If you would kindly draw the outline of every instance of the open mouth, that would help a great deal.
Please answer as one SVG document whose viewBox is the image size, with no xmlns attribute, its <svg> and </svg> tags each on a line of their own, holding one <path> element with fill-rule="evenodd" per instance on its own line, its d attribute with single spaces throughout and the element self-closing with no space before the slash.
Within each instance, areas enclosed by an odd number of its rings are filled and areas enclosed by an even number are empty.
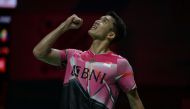
<svg viewBox="0 0 190 109">
<path fill-rule="evenodd" d="M 94 29 L 97 29 L 97 26 L 94 25 L 90 28 Z"/>
<path fill-rule="evenodd" d="M 91 28 L 92 29 L 97 29 L 98 25 L 98 23 L 96 21 Z"/>
</svg>

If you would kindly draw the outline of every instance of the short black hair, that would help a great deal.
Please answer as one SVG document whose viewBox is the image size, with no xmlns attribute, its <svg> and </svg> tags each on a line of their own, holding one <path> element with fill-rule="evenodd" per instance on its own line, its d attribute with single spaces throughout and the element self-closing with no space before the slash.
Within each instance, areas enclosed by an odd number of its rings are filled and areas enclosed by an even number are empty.
<svg viewBox="0 0 190 109">
<path fill-rule="evenodd" d="M 106 15 L 108 15 L 112 17 L 115 21 L 114 23 L 113 21 L 114 27 L 114 29 L 113 27 L 115 34 L 116 32 L 116 36 L 112 41 L 112 42 L 116 42 L 120 41 L 125 38 L 127 34 L 126 25 L 122 19 L 118 16 L 119 15 L 115 13 L 117 12 L 111 11 L 107 12 Z"/>
</svg>

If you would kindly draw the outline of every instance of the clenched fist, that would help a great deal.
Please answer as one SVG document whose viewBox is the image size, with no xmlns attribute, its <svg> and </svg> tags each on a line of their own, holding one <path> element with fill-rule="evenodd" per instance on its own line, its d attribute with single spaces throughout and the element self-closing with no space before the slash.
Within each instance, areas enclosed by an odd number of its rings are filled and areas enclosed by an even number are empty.
<svg viewBox="0 0 190 109">
<path fill-rule="evenodd" d="M 76 29 L 80 28 L 83 22 L 83 20 L 76 15 L 74 13 L 73 15 L 67 18 L 61 25 L 63 25 L 66 30 L 72 29 Z"/>
</svg>

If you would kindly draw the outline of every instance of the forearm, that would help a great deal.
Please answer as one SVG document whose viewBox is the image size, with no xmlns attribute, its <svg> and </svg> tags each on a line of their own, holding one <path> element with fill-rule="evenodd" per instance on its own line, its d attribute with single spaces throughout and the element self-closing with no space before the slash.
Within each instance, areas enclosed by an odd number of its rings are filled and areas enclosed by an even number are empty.
<svg viewBox="0 0 190 109">
<path fill-rule="evenodd" d="M 68 30 L 64 27 L 64 23 L 63 23 L 60 25 L 46 36 L 37 44 L 33 50 L 34 55 L 37 57 L 42 57 L 50 52 L 51 48 L 55 42 L 63 33 L 67 31 Z"/>
<path fill-rule="evenodd" d="M 135 99 L 137 100 L 129 100 L 130 105 L 131 109 L 144 109 L 144 107 L 140 99 Z"/>
<path fill-rule="evenodd" d="M 130 93 L 127 94 L 129 102 L 131 109 L 144 109 L 144 107 L 140 98 L 138 94 L 136 88 L 135 90 L 130 92 Z"/>
</svg>

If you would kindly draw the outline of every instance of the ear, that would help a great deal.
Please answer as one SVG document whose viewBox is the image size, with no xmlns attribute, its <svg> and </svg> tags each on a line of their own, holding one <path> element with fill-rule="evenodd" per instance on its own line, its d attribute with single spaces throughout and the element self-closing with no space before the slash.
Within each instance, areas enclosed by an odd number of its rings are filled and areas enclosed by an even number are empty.
<svg viewBox="0 0 190 109">
<path fill-rule="evenodd" d="M 113 40 L 116 36 L 115 32 L 109 32 L 107 36 L 107 37 L 109 40 Z"/>
</svg>

